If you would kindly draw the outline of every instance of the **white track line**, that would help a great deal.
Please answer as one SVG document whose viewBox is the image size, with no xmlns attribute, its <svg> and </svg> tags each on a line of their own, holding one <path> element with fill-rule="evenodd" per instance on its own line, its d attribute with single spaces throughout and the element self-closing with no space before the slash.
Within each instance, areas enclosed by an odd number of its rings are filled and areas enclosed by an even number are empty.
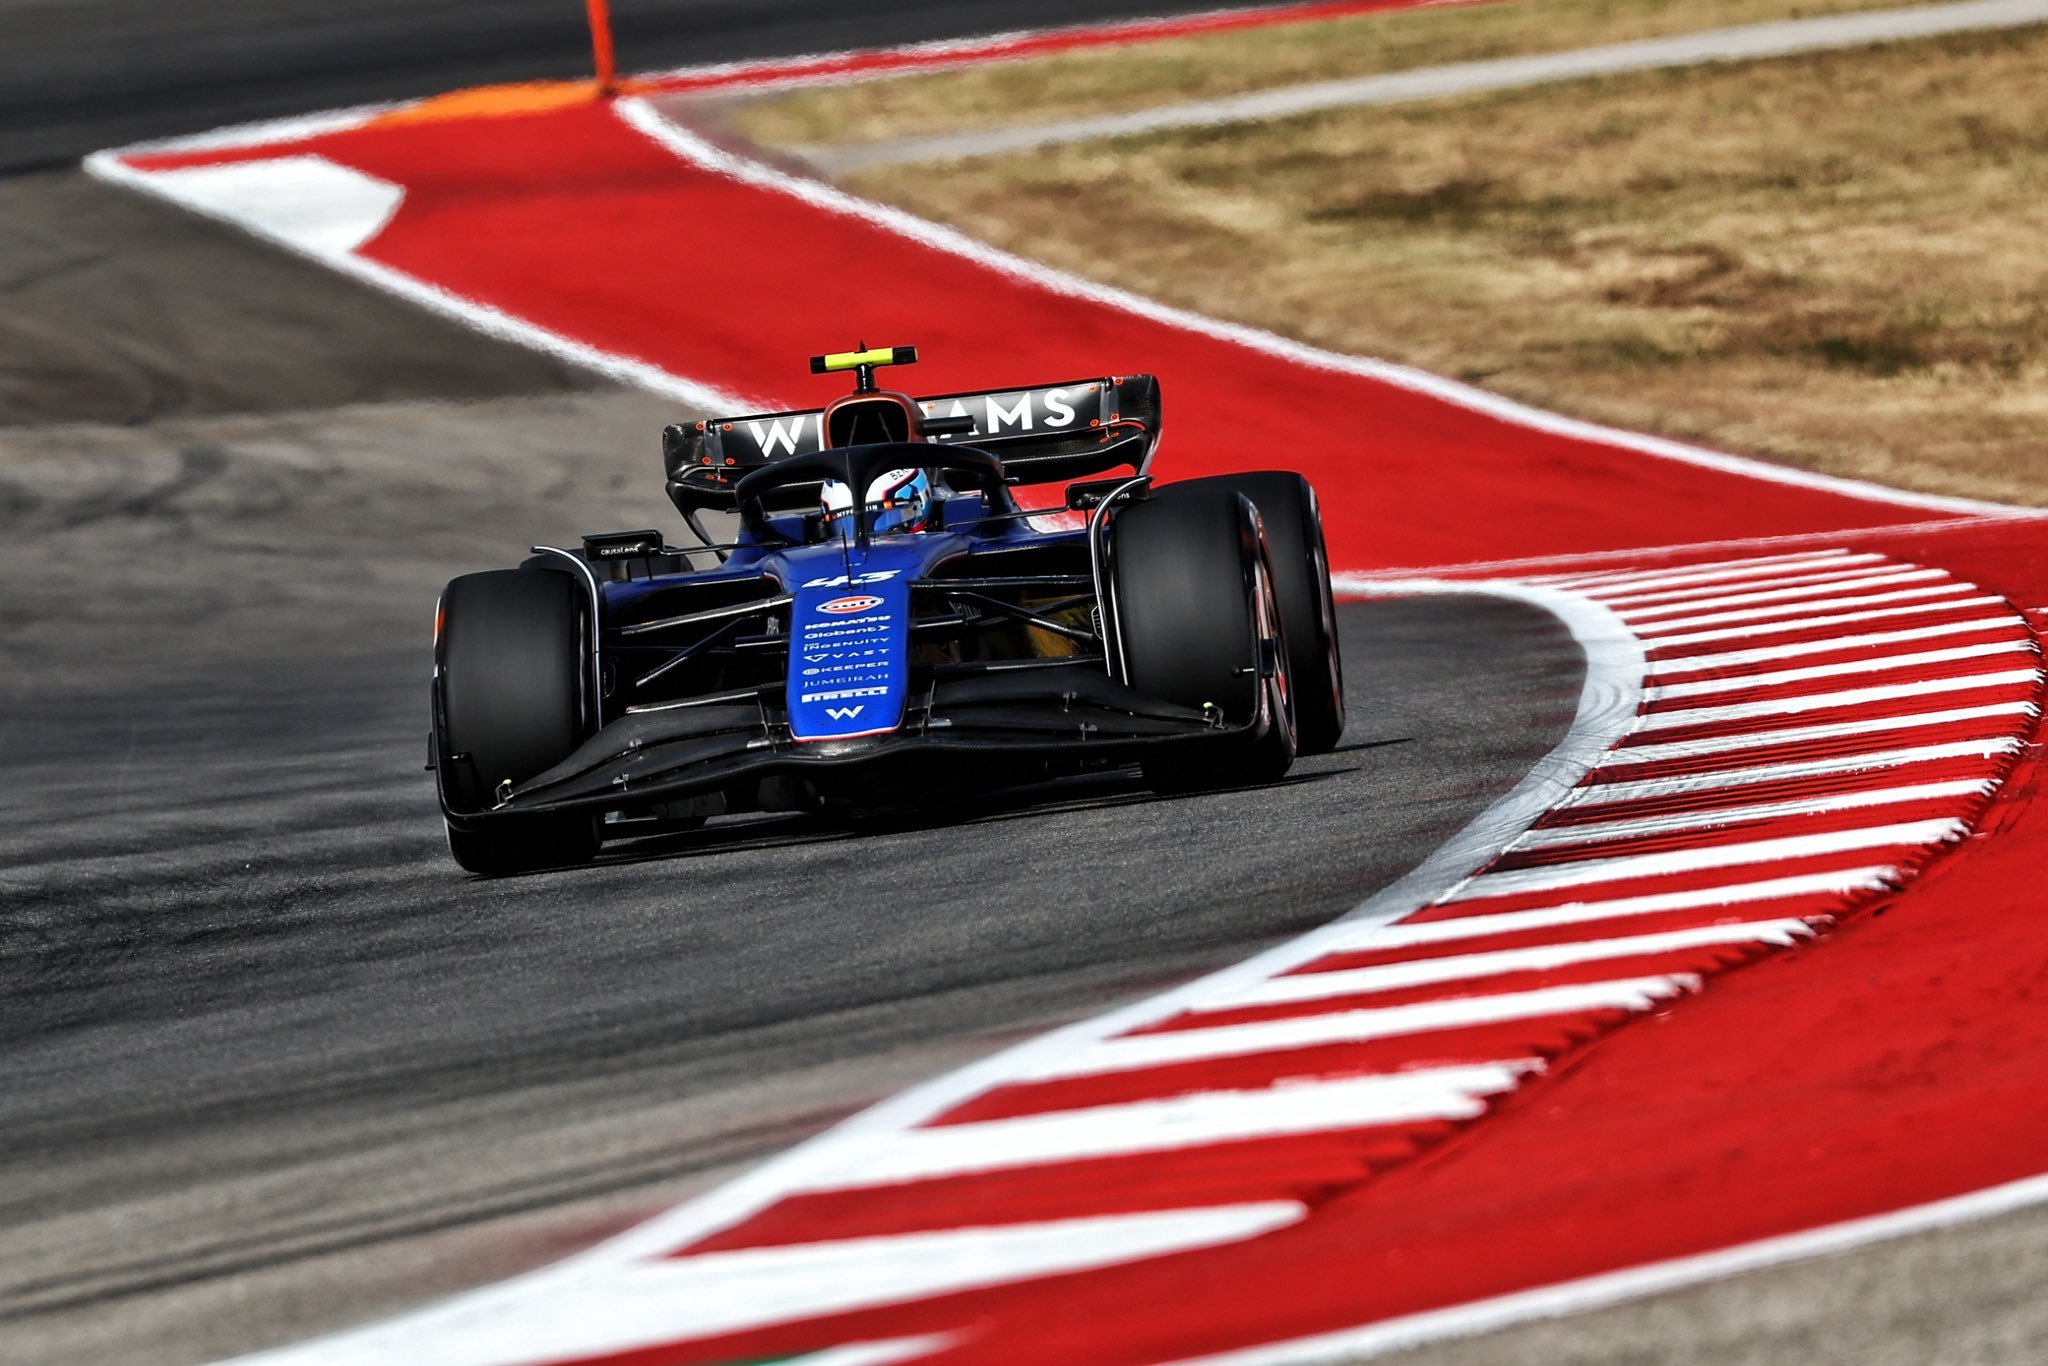
<svg viewBox="0 0 2048 1366">
<path fill-rule="evenodd" d="M 2028 640 L 2009 640 L 1888 656 L 1876 656 L 1832 664 L 1753 674 L 1717 677 L 1675 684 L 1655 685 L 1646 689 L 1646 697 L 1651 704 L 1681 698 L 1709 696 L 1720 693 L 1756 691 L 1831 678 L 1875 674 L 1910 668 L 1921 668 L 2009 654 L 2021 654 L 2039 658 L 2035 646 Z"/>
<path fill-rule="evenodd" d="M 1905 715 L 1655 744 L 1635 745 L 1613 751 L 1602 763 L 1603 768 L 1653 763 L 1670 759 L 1695 758 L 1811 741 L 1875 735 L 1890 731 L 1922 729 L 1970 721 L 2038 716 L 2039 708 L 2030 702 L 2010 702 Z"/>
<path fill-rule="evenodd" d="M 1674 635 L 1659 639 L 1645 639 L 1646 648 L 1653 651 L 1725 640 L 1742 639 L 1760 635 L 1787 634 L 1856 623 L 1962 610 L 1967 608 L 2005 606 L 2004 599 L 1991 595 L 1970 598 L 1954 598 L 1931 602 L 1838 614 L 1762 625 L 1750 624 Z"/>
<path fill-rule="evenodd" d="M 1484 1111 L 1486 1098 L 1513 1090 L 1525 1074 L 1541 1067 L 1534 1058 L 1245 1090 L 1215 1091 L 961 1124 L 920 1128 L 841 1148 L 837 1161 L 813 1174 L 811 1189 L 822 1190 L 934 1179 L 972 1173 L 1164 1151 L 1261 1138 L 1435 1120 L 1470 1120 Z"/>
<path fill-rule="evenodd" d="M 1758 701 L 1718 705 L 1702 705 L 1654 710 L 1644 716 L 1637 732 L 1677 728 L 1864 705 L 1950 693 L 2040 683 L 2043 675 L 2038 668 L 2007 670 Z"/>
<path fill-rule="evenodd" d="M 1828 576 L 1824 581 L 1785 586 L 1778 579 L 1766 580 L 1778 586 L 1735 593 L 1702 594 L 1697 592 L 1674 601 L 1666 594 L 1651 595 L 1660 600 L 1650 603 L 1636 603 L 1608 598 L 1607 605 L 1632 624 L 1706 610 L 1823 598 L 1832 593 L 1909 584 L 1955 582 L 1946 571 L 1935 569 L 1893 569 L 1883 572 Z"/>
<path fill-rule="evenodd" d="M 1632 593 L 1652 589 L 1763 578 L 1786 573 L 1811 572 L 1859 565 L 1882 566 L 1896 563 L 1880 553 L 1827 549 L 1814 551 L 1720 561 L 1707 561 L 1652 569 L 1631 568 L 1586 575 L 1567 575 L 1540 581 L 1557 588 L 1577 592 L 1603 601 L 1610 592 Z"/>
<path fill-rule="evenodd" d="M 1801 778 L 1871 772 L 1923 763 L 1962 759 L 1996 760 L 2017 753 L 2024 745 L 2014 737 L 1998 737 L 1865 752 L 1851 755 L 1693 773 L 1661 778 L 1594 784 L 1577 789 L 1556 807 L 1561 810 L 1591 805 L 1626 805 L 1636 801 Z"/>
<path fill-rule="evenodd" d="M 1791 901 L 1823 896 L 1844 897 L 1887 890 L 1895 886 L 1901 870 L 1890 866 L 1872 866 L 1606 900 L 1576 901 L 1555 906 L 1469 916 L 1385 927 L 1380 933 L 1331 950 L 1336 952 L 1401 949 L 1648 915 L 1741 906 L 1762 902 Z"/>
<path fill-rule="evenodd" d="M 1646 622 L 1627 612 L 1619 613 L 1654 649 L 1657 636 L 1733 623 L 1754 623 L 1801 617 L 1811 613 L 1829 613 L 1839 609 L 1858 611 L 1884 605 L 1966 595 L 1981 591 L 1971 584 L 1952 580 L 1941 584 L 1879 593 L 1842 595 L 1813 600 L 1690 615 Z"/>
<path fill-rule="evenodd" d="M 1604 939 L 1584 940 L 1362 968 L 1283 975 L 1218 1000 L 1217 1009 L 1275 1005 L 1470 981 L 1519 972 L 1541 971 L 1620 958 L 1681 951 L 1699 947 L 1760 943 L 1784 947 L 1813 937 L 1814 930 L 1805 920 L 1782 918 Z"/>
<path fill-rule="evenodd" d="M 1759 593 L 1795 587 L 1815 587 L 1826 584 L 1859 585 L 1909 572 L 1925 579 L 1947 576 L 1945 570 L 1919 569 L 1894 563 L 1884 563 L 1845 570 L 1770 575 L 1759 581 L 1775 586 L 1770 589 L 1756 588 L 1757 580 L 1740 583 L 1718 583 L 1673 590 L 1593 595 L 1614 610 L 1625 614 L 1635 608 L 1667 603 L 1700 603 L 1738 588 L 1747 593 Z"/>
<path fill-rule="evenodd" d="M 1962 839 L 1969 828 L 1957 818 L 1925 820 L 1654 853 L 1594 858 L 1576 862 L 1481 873 L 1451 894 L 1447 900 L 1459 901 L 1551 891 L 1597 883 L 1696 873 L 1717 869 L 1877 849 L 1918 848 Z"/>
<path fill-rule="evenodd" d="M 1744 668 L 1753 664 L 1962 635 L 1978 634 L 1993 630 L 2025 631 L 2025 623 L 2012 615 L 1974 617 L 1967 620 L 1901 630 L 1856 634 L 1806 642 L 1698 655 L 1674 655 L 1661 657 L 1652 665 L 1656 674 Z M 2004 605 L 2003 599 L 1988 600 Z M 1665 642 L 1660 648 L 1668 648 L 1672 642 Z"/>
<path fill-rule="evenodd" d="M 1816 797 L 1535 829 L 1516 843 L 1515 850 L 1548 849 L 1600 843 L 1639 836 L 1684 833 L 1753 820 L 1816 815 L 1924 801 L 1987 795 L 1996 785 L 1991 779 L 1961 779 Z"/>
<path fill-rule="evenodd" d="M 1158 1033 L 1119 1036 L 1060 1057 L 1043 1058 L 1019 1077 L 1030 1081 L 1075 1077 L 1326 1045 L 1360 1043 L 1398 1036 L 1602 1010 L 1639 1011 L 1699 987 L 1698 977 L 1688 974 L 1671 974 L 1487 996 Z"/>
</svg>

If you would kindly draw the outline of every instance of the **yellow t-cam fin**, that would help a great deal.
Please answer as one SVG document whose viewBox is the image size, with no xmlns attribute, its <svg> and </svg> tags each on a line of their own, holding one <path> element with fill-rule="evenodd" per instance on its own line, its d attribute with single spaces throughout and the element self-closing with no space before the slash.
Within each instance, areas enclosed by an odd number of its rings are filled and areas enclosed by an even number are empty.
<svg viewBox="0 0 2048 1366">
<path fill-rule="evenodd" d="M 916 347 L 877 348 L 811 357 L 811 373 L 818 374 L 846 371 L 865 366 L 904 365 L 916 363 L 918 358 Z"/>
</svg>

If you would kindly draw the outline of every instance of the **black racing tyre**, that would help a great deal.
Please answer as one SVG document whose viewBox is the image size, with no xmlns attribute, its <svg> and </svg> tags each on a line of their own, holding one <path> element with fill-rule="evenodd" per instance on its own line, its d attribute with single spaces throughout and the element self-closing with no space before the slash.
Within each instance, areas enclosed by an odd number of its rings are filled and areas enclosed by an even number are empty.
<svg viewBox="0 0 2048 1366">
<path fill-rule="evenodd" d="M 450 852 L 468 872 L 497 875 L 588 861 L 596 852 L 600 838 L 595 815 L 538 814 L 466 822 L 463 816 L 488 810 L 501 783 L 526 781 L 564 759 L 585 738 L 588 682 L 587 628 L 581 586 L 565 574 L 519 569 L 477 573 L 454 578 L 442 593 L 436 659 L 438 770 Z"/>
<path fill-rule="evenodd" d="M 1189 707 L 1217 706 L 1229 725 L 1253 727 L 1244 737 L 1159 747 L 1142 765 L 1148 783 L 1161 791 L 1186 791 L 1270 782 L 1284 775 L 1296 754 L 1284 648 L 1273 649 L 1274 677 L 1261 678 L 1262 641 L 1276 641 L 1282 629 L 1256 510 L 1236 492 L 1218 487 L 1169 500 L 1144 502 L 1117 514 L 1111 528 L 1110 572 L 1124 679 L 1141 692 Z"/>
<path fill-rule="evenodd" d="M 1247 497 L 1259 510 L 1274 573 L 1274 586 L 1285 633 L 1296 712 L 1299 753 L 1306 756 L 1331 752 L 1343 733 L 1346 718 L 1342 663 L 1322 525 L 1315 493 L 1306 479 L 1293 471 L 1260 471 L 1184 481 L 1156 490 L 1154 498 L 1169 500 L 1203 488 L 1229 488 Z"/>
</svg>

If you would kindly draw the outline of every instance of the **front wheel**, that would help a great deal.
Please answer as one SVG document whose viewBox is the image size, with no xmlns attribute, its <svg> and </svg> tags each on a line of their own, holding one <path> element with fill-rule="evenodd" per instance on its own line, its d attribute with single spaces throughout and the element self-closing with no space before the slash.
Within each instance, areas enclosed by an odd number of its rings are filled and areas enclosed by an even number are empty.
<svg viewBox="0 0 2048 1366">
<path fill-rule="evenodd" d="M 599 834 L 596 816 L 553 813 L 466 819 L 491 810 L 500 791 L 535 777 L 569 755 L 587 734 L 595 700 L 589 697 L 586 611 L 576 582 L 559 573 L 522 569 L 466 574 L 447 584 L 438 613 L 435 683 L 440 790 L 450 852 L 464 870 L 490 876 L 589 861 L 597 852 Z"/>
<path fill-rule="evenodd" d="M 1156 491 L 1155 499 L 1169 500 L 1220 487 L 1242 494 L 1258 509 L 1273 567 L 1274 590 L 1283 623 L 1295 700 L 1300 754 L 1316 756 L 1335 749 L 1346 722 L 1344 686 L 1333 595 L 1318 503 L 1313 488 L 1302 475 L 1289 471 L 1263 471 L 1208 477 L 1169 485 Z"/>
<path fill-rule="evenodd" d="M 1245 728 L 1243 736 L 1162 746 L 1142 763 L 1146 780 L 1158 790 L 1181 791 L 1240 786 L 1272 781 L 1284 775 L 1296 754 L 1296 738 L 1279 609 L 1257 511 L 1232 490 L 1218 488 L 1136 505 L 1118 514 L 1111 528 L 1111 575 L 1123 678 L 1141 692 L 1192 708 L 1216 708 L 1229 726 Z"/>
</svg>

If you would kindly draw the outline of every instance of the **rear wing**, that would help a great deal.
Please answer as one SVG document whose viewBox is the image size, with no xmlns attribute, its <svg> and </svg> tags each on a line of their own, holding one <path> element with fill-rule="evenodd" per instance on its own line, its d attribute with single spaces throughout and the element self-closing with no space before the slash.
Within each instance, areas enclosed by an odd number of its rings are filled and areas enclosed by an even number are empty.
<svg viewBox="0 0 2048 1366">
<path fill-rule="evenodd" d="M 976 447 L 998 457 L 1008 483 L 1052 484 L 1087 478 L 1123 466 L 1144 470 L 1158 441 L 1160 416 L 1159 385 L 1154 376 L 1135 374 L 1024 388 L 937 395 L 914 400 L 927 418 L 968 420 L 971 427 L 926 438 L 939 445 Z M 815 453 L 822 448 L 823 409 L 711 419 L 664 428 L 663 451 L 669 496 L 680 511 L 736 508 L 733 487 L 745 474 L 781 459 Z M 786 507 L 816 499 L 815 487 L 791 484 L 783 492 Z"/>
</svg>

